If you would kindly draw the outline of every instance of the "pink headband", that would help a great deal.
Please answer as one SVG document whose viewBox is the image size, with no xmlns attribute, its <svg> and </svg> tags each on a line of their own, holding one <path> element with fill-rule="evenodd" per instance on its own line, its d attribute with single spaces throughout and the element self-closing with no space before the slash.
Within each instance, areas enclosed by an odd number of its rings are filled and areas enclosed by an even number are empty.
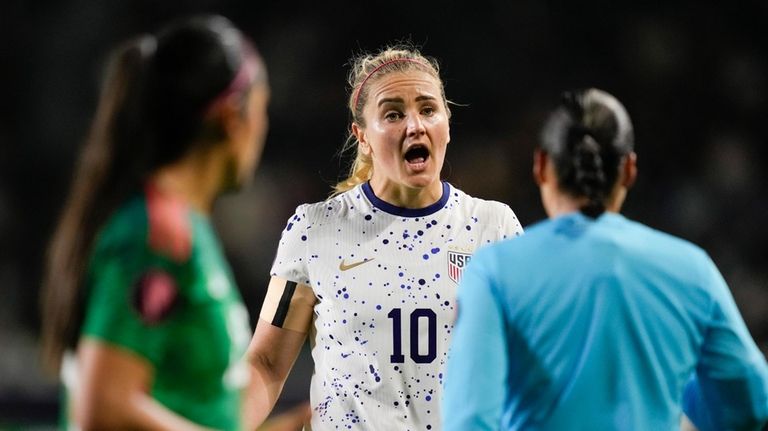
<svg viewBox="0 0 768 431">
<path fill-rule="evenodd" d="M 244 91 L 248 86 L 252 84 L 257 75 L 258 67 L 258 63 L 255 56 L 250 49 L 246 49 L 242 59 L 240 67 L 230 83 L 222 92 L 211 101 L 205 110 L 206 116 L 216 109 L 216 107 L 233 95 Z"/>
<path fill-rule="evenodd" d="M 371 76 L 384 67 L 391 64 L 399 62 L 405 62 L 416 63 L 424 67 L 431 68 L 422 61 L 416 59 L 408 58 L 398 58 L 396 59 L 390 60 L 383 63 L 372 70 L 364 79 L 358 88 L 354 100 L 353 109 L 356 109 L 362 88 Z"/>
</svg>

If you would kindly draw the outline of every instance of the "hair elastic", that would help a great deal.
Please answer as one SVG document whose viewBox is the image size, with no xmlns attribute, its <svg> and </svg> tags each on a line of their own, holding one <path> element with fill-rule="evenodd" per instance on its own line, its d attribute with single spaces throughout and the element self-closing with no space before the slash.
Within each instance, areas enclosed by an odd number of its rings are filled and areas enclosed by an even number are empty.
<svg viewBox="0 0 768 431">
<path fill-rule="evenodd" d="M 360 85 L 357 90 L 354 100 L 353 109 L 356 109 L 359 99 L 361 91 L 368 79 L 378 71 L 384 67 L 391 64 L 399 62 L 405 62 L 416 63 L 420 65 L 431 69 L 431 67 L 426 64 L 422 61 L 417 59 L 407 58 L 397 58 L 385 62 L 375 68 L 365 77 Z"/>
<path fill-rule="evenodd" d="M 222 103 L 234 94 L 240 93 L 253 83 L 257 75 L 259 64 L 257 60 L 258 56 L 254 50 L 248 46 L 244 46 L 244 51 L 242 57 L 241 64 L 237 72 L 228 86 L 211 101 L 205 110 L 206 116 L 216 109 L 216 107 Z"/>
</svg>

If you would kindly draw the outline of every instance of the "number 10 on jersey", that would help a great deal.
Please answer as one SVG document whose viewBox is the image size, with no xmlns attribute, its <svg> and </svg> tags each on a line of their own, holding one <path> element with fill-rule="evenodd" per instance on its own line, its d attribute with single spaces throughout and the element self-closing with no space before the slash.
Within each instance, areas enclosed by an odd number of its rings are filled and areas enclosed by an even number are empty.
<svg viewBox="0 0 768 431">
<path fill-rule="evenodd" d="M 436 359 L 437 343 L 437 317 L 435 312 L 431 309 L 419 308 L 411 312 L 409 321 L 410 357 L 415 363 L 431 363 Z M 391 363 L 405 363 L 405 358 L 402 349 L 403 324 L 402 319 L 402 309 L 398 308 L 394 308 L 387 315 L 393 322 L 393 352 L 390 357 Z M 428 325 L 427 339 L 425 340 L 419 337 L 420 331 L 420 326 L 424 324 Z M 428 343 L 427 354 L 421 354 L 420 343 Z"/>
</svg>

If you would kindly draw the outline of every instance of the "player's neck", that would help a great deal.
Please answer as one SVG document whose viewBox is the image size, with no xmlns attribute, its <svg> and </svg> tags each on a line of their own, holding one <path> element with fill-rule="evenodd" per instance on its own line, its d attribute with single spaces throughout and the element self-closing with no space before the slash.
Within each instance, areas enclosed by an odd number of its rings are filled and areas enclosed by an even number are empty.
<svg viewBox="0 0 768 431">
<path fill-rule="evenodd" d="M 544 205 L 548 217 L 553 219 L 563 215 L 579 211 L 588 203 L 588 199 L 584 197 L 576 198 L 564 193 L 553 193 L 549 196 L 543 197 Z M 625 193 L 618 196 L 615 192 L 606 200 L 605 212 L 619 213 L 624 199 Z"/>
<path fill-rule="evenodd" d="M 401 208 L 416 209 L 425 208 L 437 202 L 442 198 L 443 188 L 441 181 L 437 181 L 425 187 L 410 187 L 392 182 L 388 181 L 379 181 L 375 178 L 371 178 L 370 184 L 374 194 L 380 199 L 390 204 Z"/>
<path fill-rule="evenodd" d="M 218 166 L 221 163 L 216 163 L 211 160 L 212 154 L 191 154 L 179 161 L 160 169 L 152 175 L 150 180 L 159 191 L 174 195 L 188 204 L 192 208 L 204 214 L 210 214 L 213 201 L 218 191 L 220 174 Z"/>
<path fill-rule="evenodd" d="M 557 195 L 551 197 L 544 202 L 545 209 L 549 218 L 553 219 L 569 213 L 577 212 L 586 202 L 586 199 L 576 199 L 566 195 Z"/>
</svg>

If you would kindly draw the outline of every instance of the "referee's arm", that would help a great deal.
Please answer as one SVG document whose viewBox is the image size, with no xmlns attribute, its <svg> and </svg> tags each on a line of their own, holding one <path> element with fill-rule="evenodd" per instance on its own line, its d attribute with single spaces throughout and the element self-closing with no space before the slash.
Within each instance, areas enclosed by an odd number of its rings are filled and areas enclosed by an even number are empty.
<svg viewBox="0 0 768 431">
<path fill-rule="evenodd" d="M 484 270 L 481 257 L 477 254 L 464 272 L 458 294 L 458 314 L 450 349 L 444 384 L 444 398 L 442 406 L 443 426 L 444 431 L 489 430 L 498 430 L 508 389 L 506 385 L 509 365 L 509 357 L 501 306 L 494 297 L 487 274 Z"/>
<path fill-rule="evenodd" d="M 743 430 L 759 430 L 768 420 L 768 364 L 750 335 L 725 282 L 713 262 L 709 269 L 709 283 L 713 293 L 713 308 L 695 374 L 686 386 L 683 399 L 683 411 L 700 431 L 732 429 Z"/>
</svg>

